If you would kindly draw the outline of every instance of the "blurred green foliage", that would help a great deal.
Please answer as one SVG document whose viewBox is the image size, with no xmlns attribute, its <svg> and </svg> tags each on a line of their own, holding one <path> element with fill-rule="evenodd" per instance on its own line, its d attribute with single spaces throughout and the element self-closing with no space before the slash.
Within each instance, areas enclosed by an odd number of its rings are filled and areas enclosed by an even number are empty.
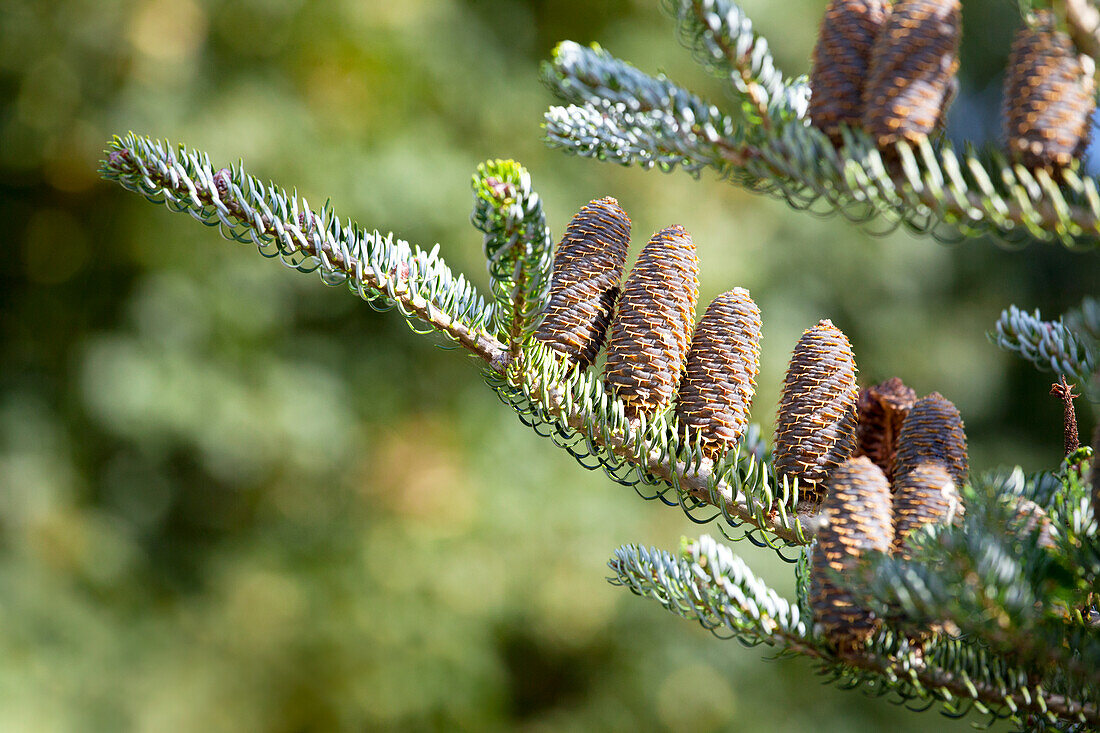
<svg viewBox="0 0 1100 733">
<path fill-rule="evenodd" d="M 1062 414 L 1044 379 L 989 345 L 983 334 L 1009 302 L 1055 315 L 1100 281 L 1098 258 L 1043 245 L 1010 252 L 981 241 L 951 248 L 901 234 L 875 239 L 836 219 L 816 219 L 718 182 L 603 166 L 548 151 L 540 143 L 539 116 L 551 101 L 537 81 L 537 64 L 558 40 L 594 41 L 720 100 L 720 83 L 702 76 L 650 0 L 402 0 L 54 0 L 8 0 L 0 11 L 0 212 L 9 242 L 0 279 L 0 730 L 87 730 L 642 729 L 918 730 L 948 724 L 818 684 L 803 661 L 775 663 L 636 602 L 603 582 L 611 549 L 630 540 L 670 547 L 693 528 L 679 512 L 643 503 L 526 431 L 481 385 L 474 365 L 409 333 L 401 322 L 97 180 L 94 168 L 107 137 L 130 129 L 208 150 L 216 162 L 243 158 L 250 169 L 374 227 L 426 245 L 439 241 L 450 264 L 485 282 L 479 235 L 469 227 L 469 174 L 486 157 L 514 157 L 530 168 L 557 237 L 574 210 L 593 197 L 614 194 L 633 217 L 636 248 L 654 231 L 676 221 L 693 233 L 700 250 L 702 303 L 735 284 L 750 288 L 764 312 L 764 354 L 755 417 L 770 425 L 786 357 L 802 329 L 828 316 L 851 336 L 866 382 L 899 375 L 921 392 L 939 390 L 958 404 L 967 421 L 976 468 L 1016 461 L 1033 470 L 1059 460 Z M 1005 3 L 968 1 L 963 88 L 951 129 L 979 138 L 995 128 L 996 92 L 1010 34 Z M 789 72 L 804 72 L 823 2 L 753 0 L 744 5 Z M 791 588 L 791 569 L 743 545 L 741 550 L 781 588 Z"/>
</svg>

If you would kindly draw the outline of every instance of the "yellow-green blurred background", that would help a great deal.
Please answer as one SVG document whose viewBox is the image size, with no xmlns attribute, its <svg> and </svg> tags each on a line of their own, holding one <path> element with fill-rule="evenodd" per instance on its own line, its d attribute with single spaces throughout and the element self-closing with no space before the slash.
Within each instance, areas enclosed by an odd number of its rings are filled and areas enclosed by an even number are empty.
<svg viewBox="0 0 1100 733">
<path fill-rule="evenodd" d="M 766 334 L 755 417 L 769 427 L 786 358 L 801 330 L 827 316 L 851 335 L 865 382 L 898 375 L 923 393 L 938 389 L 959 405 L 967 422 L 976 469 L 1014 461 L 1038 470 L 1061 457 L 1061 407 L 1045 394 L 1051 381 L 996 350 L 983 335 L 1009 302 L 1055 314 L 1100 284 L 1100 257 L 1041 244 L 1010 252 L 982 240 L 951 247 L 901 234 L 873 239 L 840 219 L 810 217 L 718 181 L 614 167 L 549 151 L 541 142 L 540 116 L 552 99 L 537 79 L 537 65 L 560 39 L 594 42 L 724 102 L 722 85 L 696 68 L 654 0 L 322 0 L 7 0 L 0 9 L 0 211 L 5 243 L 0 275 L 0 731 L 606 730 L 962 730 L 964 725 L 820 685 L 807 662 L 765 660 L 763 651 L 724 642 L 604 582 L 608 554 L 626 541 L 674 548 L 681 535 L 709 531 L 588 471 L 522 426 L 480 382 L 475 364 L 410 333 L 395 314 L 378 314 L 345 292 L 284 268 L 96 177 L 97 158 L 110 135 L 130 130 L 204 149 L 222 165 L 243 158 L 249 169 L 371 227 L 441 250 L 453 266 L 485 284 L 479 236 L 468 224 L 471 172 L 486 157 L 513 157 L 528 165 L 557 237 L 571 214 L 590 198 L 614 194 L 634 219 L 635 252 L 654 230 L 678 222 L 694 234 L 702 260 L 702 303 L 731 286 L 749 287 L 762 309 Z M 996 134 L 1000 75 L 1017 11 L 1014 3 L 967 0 L 962 93 L 953 114 L 950 134 L 981 140 Z M 804 73 L 823 0 L 749 1 L 745 6 L 789 73 Z M 791 588 L 791 568 L 744 543 L 738 549 L 779 588 Z"/>
</svg>

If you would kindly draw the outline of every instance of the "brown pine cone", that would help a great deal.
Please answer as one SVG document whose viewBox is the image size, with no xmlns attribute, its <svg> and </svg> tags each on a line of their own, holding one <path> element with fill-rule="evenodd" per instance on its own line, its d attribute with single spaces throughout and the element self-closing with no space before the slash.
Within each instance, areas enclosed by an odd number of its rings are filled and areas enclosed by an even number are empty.
<svg viewBox="0 0 1100 733">
<path fill-rule="evenodd" d="M 583 368 L 591 365 L 602 347 L 620 289 L 620 285 L 629 247 L 631 221 L 614 198 L 607 197 L 587 203 L 570 221 L 554 257 L 549 301 L 542 321 L 535 333 L 535 337 Z"/>
<path fill-rule="evenodd" d="M 962 513 L 961 499 L 955 485 L 942 463 L 925 462 L 898 476 L 892 485 L 895 535 L 893 552 L 905 558 L 909 557 L 907 539 L 911 532 L 925 525 L 933 523 L 949 523 Z"/>
<path fill-rule="evenodd" d="M 939 462 L 943 464 L 957 487 L 966 485 L 969 469 L 966 437 L 960 413 L 954 405 L 936 391 L 916 401 L 903 424 L 898 438 L 893 472 L 895 476 L 900 476 L 925 462 Z"/>
<path fill-rule="evenodd" d="M 858 394 L 855 359 L 848 338 L 828 320 L 822 320 L 814 327 L 805 331 L 794 349 L 782 387 L 776 424 L 774 462 L 777 478 L 799 479 L 801 497 L 820 501 L 822 492 L 819 488 L 831 470 L 849 457 L 855 446 L 856 401 Z"/>
<path fill-rule="evenodd" d="M 857 407 L 856 447 L 853 456 L 866 455 L 885 472 L 888 480 L 893 481 L 893 459 L 899 432 L 906 416 L 916 400 L 916 393 L 898 378 L 894 377 L 878 385 L 865 388 L 858 394 Z"/>
<path fill-rule="evenodd" d="M 815 619 L 828 639 L 841 650 L 854 650 L 876 631 L 879 621 L 833 574 L 850 574 L 857 570 L 863 557 L 871 551 L 888 552 L 894 540 L 894 532 L 890 487 L 883 472 L 866 457 L 848 459 L 832 471 L 828 481 L 829 489 L 822 508 L 823 526 L 818 532 L 812 560 L 810 597 Z"/>
<path fill-rule="evenodd" d="M 837 146 L 841 143 L 840 124 L 856 127 L 861 122 L 863 85 L 866 80 L 873 44 L 888 14 L 888 5 L 881 0 L 831 0 L 826 9 L 814 50 L 810 78 L 811 97 L 809 104 L 809 113 L 812 124 L 827 134 Z"/>
<path fill-rule="evenodd" d="M 1054 15 L 1048 11 L 1035 12 L 1033 25 L 1026 25 L 1019 30 L 1013 43 L 1004 84 L 1003 118 L 1009 155 L 1027 168 L 1052 170 L 1067 167 L 1082 155 L 1088 143 L 1091 115 L 1095 108 L 1095 89 L 1090 60 L 1078 53 L 1070 36 L 1056 29 Z"/>
<path fill-rule="evenodd" d="M 612 322 L 605 372 L 606 383 L 624 403 L 627 416 L 633 418 L 640 414 L 653 415 L 667 408 L 673 400 L 690 343 L 698 294 L 698 263 L 693 241 L 683 227 L 676 225 L 656 233 L 642 251 L 624 286 L 616 314 Z"/>
<path fill-rule="evenodd" d="M 678 392 L 676 412 L 682 428 L 692 428 L 693 434 L 701 434 L 704 453 L 713 460 L 740 440 L 747 426 L 759 365 L 761 329 L 760 311 L 746 289 L 736 288 L 720 295 L 710 304 L 695 330 Z"/>
<path fill-rule="evenodd" d="M 864 88 L 862 123 L 880 149 L 889 151 L 898 140 L 917 144 L 941 126 L 958 66 L 957 52 L 961 35 L 961 10 L 959 0 L 898 0 L 892 7 L 873 48 L 867 81 Z"/>
</svg>

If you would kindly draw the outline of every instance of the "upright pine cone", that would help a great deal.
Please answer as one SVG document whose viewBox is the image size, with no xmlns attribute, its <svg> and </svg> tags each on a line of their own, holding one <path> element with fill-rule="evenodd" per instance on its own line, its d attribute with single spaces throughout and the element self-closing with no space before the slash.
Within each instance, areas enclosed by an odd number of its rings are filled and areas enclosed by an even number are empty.
<svg viewBox="0 0 1100 733">
<path fill-rule="evenodd" d="M 703 451 L 712 459 L 740 440 L 747 425 L 759 367 L 761 328 L 760 312 L 746 289 L 736 288 L 720 295 L 710 304 L 695 330 L 678 392 L 676 413 L 682 427 L 689 427 L 702 436 Z"/>
<path fill-rule="evenodd" d="M 822 320 L 815 326 L 805 331 L 795 347 L 782 387 L 776 424 L 774 462 L 777 478 L 799 479 L 802 497 L 820 500 L 821 492 L 817 487 L 825 481 L 830 471 L 850 456 L 855 446 L 856 402 L 858 394 L 855 359 L 848 338 L 828 320 Z"/>
<path fill-rule="evenodd" d="M 587 368 L 595 360 L 603 344 L 616 301 L 629 247 L 630 220 L 614 198 L 607 197 L 587 203 L 570 221 L 554 256 L 549 302 L 542 321 L 535 333 L 536 338 L 567 357 L 572 362 Z"/>
<path fill-rule="evenodd" d="M 827 134 L 838 145 L 841 140 L 839 127 L 842 123 L 852 127 L 860 125 L 862 111 L 862 95 L 874 42 L 886 18 L 888 10 L 883 0 L 831 0 L 827 6 L 813 54 L 810 82 L 811 96 L 809 104 L 809 114 L 813 125 Z"/>
<path fill-rule="evenodd" d="M 898 476 L 892 486 L 895 536 L 893 552 L 903 557 L 909 557 L 907 539 L 911 532 L 925 525 L 933 523 L 948 523 L 961 513 L 961 499 L 953 481 L 942 463 L 926 462 L 919 464 L 909 471 Z"/>
<path fill-rule="evenodd" d="M 1009 154 L 1028 168 L 1052 170 L 1067 167 L 1082 154 L 1087 146 L 1091 115 L 1095 107 L 1092 61 L 1078 53 L 1070 37 L 1056 28 L 1053 14 L 1047 10 L 1035 13 L 1035 23 L 1019 29 L 1013 44 L 1004 84 L 1003 118 Z"/>
<path fill-rule="evenodd" d="M 942 462 L 957 487 L 966 485 L 969 469 L 966 435 L 960 413 L 952 403 L 937 392 L 933 392 L 915 403 L 904 422 L 898 439 L 894 465 L 894 476 L 900 476 L 926 462 Z"/>
<path fill-rule="evenodd" d="M 616 315 L 612 322 L 605 372 L 606 382 L 623 401 L 628 417 L 654 414 L 669 406 L 674 397 L 691 338 L 698 292 L 698 264 L 693 241 L 683 227 L 676 225 L 657 232 L 645 247 L 626 281 Z"/>
<path fill-rule="evenodd" d="M 881 149 L 888 149 L 901 139 L 916 144 L 940 127 L 952 93 L 958 65 L 957 55 L 961 32 L 961 10 L 959 0 L 899 0 L 893 5 L 873 48 L 868 77 L 864 90 L 862 119 L 864 127 Z"/>
<path fill-rule="evenodd" d="M 866 457 L 851 458 L 834 469 L 829 479 L 829 490 L 822 507 L 823 525 L 818 534 L 812 562 L 810 598 L 816 622 L 820 624 L 826 636 L 841 650 L 857 649 L 875 630 L 879 621 L 842 585 L 843 580 L 835 577 L 833 573 L 849 574 L 856 570 L 863 557 L 870 551 L 888 552 L 894 540 L 894 531 L 890 487 L 883 472 Z"/>
<path fill-rule="evenodd" d="M 857 402 L 857 425 L 856 429 L 857 443 L 853 456 L 866 455 L 885 472 L 888 480 L 893 481 L 893 461 L 899 432 L 905 419 L 916 400 L 916 393 L 898 378 L 894 377 L 880 384 L 865 388 L 860 392 Z"/>
</svg>

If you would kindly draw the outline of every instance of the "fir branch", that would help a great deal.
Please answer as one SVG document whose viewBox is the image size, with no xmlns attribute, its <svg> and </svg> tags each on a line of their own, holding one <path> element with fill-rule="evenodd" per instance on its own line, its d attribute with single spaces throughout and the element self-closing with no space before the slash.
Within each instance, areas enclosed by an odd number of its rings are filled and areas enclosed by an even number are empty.
<svg viewBox="0 0 1100 733">
<path fill-rule="evenodd" d="M 487 382 L 536 430 L 552 430 L 556 441 L 583 462 L 591 455 L 619 483 L 659 487 L 656 496 L 690 513 L 711 505 L 734 528 L 747 523 L 749 540 L 778 549 L 809 542 L 803 526 L 814 527 L 813 504 L 798 501 L 798 484 L 777 483 L 760 447 L 750 448 L 748 440 L 717 463 L 703 456 L 700 445 L 683 440 L 677 425 L 663 416 L 651 421 L 626 421 L 621 401 L 606 393 L 596 372 L 570 369 L 553 351 L 532 339 L 525 339 L 523 366 L 509 372 L 509 348 L 492 336 L 493 310 L 462 275 L 454 275 L 434 250 L 428 254 L 391 235 L 366 234 L 350 222 L 343 225 L 327 207 L 316 213 L 302 200 L 246 174 L 241 168 L 215 170 L 205 154 L 132 135 L 112 141 L 101 171 L 104 177 L 219 230 L 228 238 L 256 245 L 264 256 L 281 258 L 287 265 L 304 272 L 318 270 L 327 284 L 345 284 L 376 307 L 396 306 L 415 328 L 442 333 L 485 362 Z M 475 211 L 475 221 L 493 234 L 489 247 L 496 253 L 507 253 L 512 231 L 537 271 L 544 266 L 542 245 L 548 237 L 534 193 L 525 194 L 522 232 L 508 228 L 506 213 L 498 221 L 494 202 L 508 199 L 487 191 Z M 522 331 L 505 331 L 517 339 L 531 327 L 538 288 L 522 292 Z M 511 307 L 514 292 L 504 284 L 499 307 Z"/>
<path fill-rule="evenodd" d="M 1087 382 L 1097 365 L 1098 354 L 1073 330 L 1067 327 L 1061 317 L 1056 321 L 1043 321 L 1039 310 L 1029 314 L 1013 305 L 1003 311 L 989 337 L 998 346 L 1017 353 L 1041 370 L 1067 375 L 1081 382 Z"/>
<path fill-rule="evenodd" d="M 1055 675 L 1032 674 L 1010 665 L 977 644 L 955 640 L 942 640 L 918 655 L 903 638 L 888 631 L 880 633 L 862 649 L 838 655 L 821 637 L 812 634 L 798 607 L 771 591 L 728 549 L 706 536 L 686 543 L 678 556 L 659 550 L 625 546 L 616 551 L 609 564 L 615 575 L 610 582 L 629 588 L 636 594 L 654 599 L 673 613 L 697 621 L 720 636 L 732 636 L 750 644 L 765 643 L 784 653 L 798 653 L 817 661 L 828 680 L 847 686 L 864 686 L 894 692 L 898 702 L 940 700 L 947 712 L 955 713 L 964 699 L 994 717 L 1007 717 L 1020 721 L 1025 715 L 1039 715 L 1050 721 L 1100 723 L 1095 690 L 1067 683 Z"/>
<path fill-rule="evenodd" d="M 497 332 L 506 345 L 511 364 L 519 357 L 523 344 L 537 327 L 548 296 L 552 258 L 552 243 L 540 196 L 532 190 L 530 176 L 526 169 L 514 161 L 495 160 L 480 165 L 473 178 L 474 206 L 471 216 L 472 224 L 484 233 L 484 248 L 496 304 L 494 319 Z"/>
<path fill-rule="evenodd" d="M 1062 171 L 1057 180 L 1044 170 L 1031 172 L 996 153 L 958 153 L 950 143 L 925 140 L 915 147 L 902 142 L 889 154 L 899 162 L 888 164 L 869 136 L 861 130 L 844 130 L 844 145 L 839 151 L 824 134 L 807 124 L 804 81 L 783 82 L 783 93 L 769 94 L 768 124 L 745 124 L 662 77 L 652 77 L 600 49 L 562 43 L 543 73 L 550 85 L 571 106 L 550 108 L 544 120 L 548 144 L 578 155 L 668 171 L 678 166 L 694 174 L 708 167 L 739 185 L 783 198 L 800 210 L 820 203 L 854 221 L 865 224 L 877 218 L 946 239 L 990 234 L 1010 242 L 1029 237 L 1050 241 L 1056 239 L 1069 246 L 1094 245 L 1100 238 L 1100 186 L 1076 168 Z M 765 43 L 740 21 L 741 11 L 727 0 L 681 0 L 679 15 L 694 18 L 684 24 L 694 47 L 706 49 L 711 58 L 723 48 L 766 48 Z M 774 86 L 779 75 L 769 63 L 744 67 L 735 52 L 725 63 L 738 74 L 749 67 L 760 90 Z M 696 8 L 709 8 L 700 21 Z"/>
<path fill-rule="evenodd" d="M 246 174 L 241 164 L 231 169 L 215 170 L 205 154 L 130 134 L 126 137 L 112 140 L 100 175 L 176 212 L 186 212 L 207 226 L 217 226 L 226 238 L 255 245 L 265 257 L 280 257 L 288 266 L 306 273 L 318 269 L 326 285 L 345 284 L 368 302 L 385 307 L 397 306 L 406 319 L 443 334 L 490 365 L 501 362 L 505 348 L 486 331 L 491 314 L 483 299 L 464 277 L 453 275 L 438 254 L 438 247 L 428 253 L 401 240 L 357 229 L 350 221 L 344 224 L 326 207 L 315 213 L 306 201 Z"/>
</svg>

